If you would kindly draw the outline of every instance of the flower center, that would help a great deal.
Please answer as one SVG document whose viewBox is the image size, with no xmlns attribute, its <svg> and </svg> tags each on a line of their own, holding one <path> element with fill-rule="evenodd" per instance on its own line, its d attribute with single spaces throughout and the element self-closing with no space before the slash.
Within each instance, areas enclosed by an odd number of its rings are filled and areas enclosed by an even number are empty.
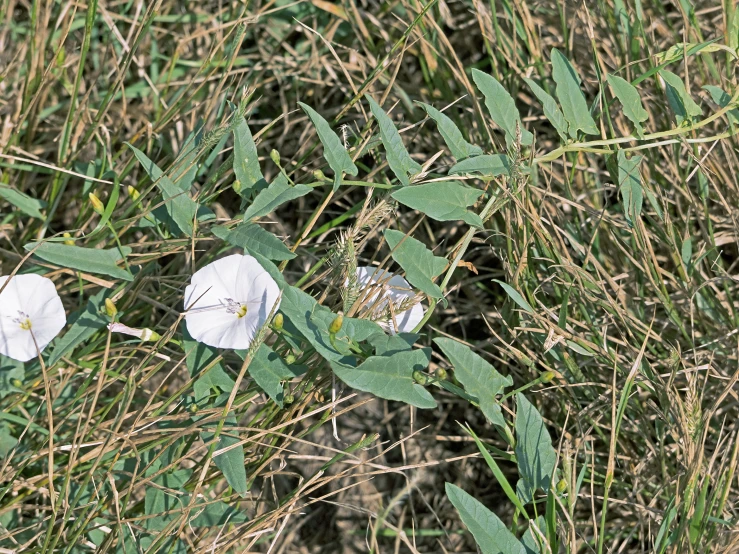
<svg viewBox="0 0 739 554">
<path fill-rule="evenodd" d="M 247 313 L 247 305 L 243 303 L 237 302 L 230 298 L 225 299 L 221 301 L 225 308 L 227 312 L 231 314 L 235 314 L 239 318 L 243 318 Z"/>
<path fill-rule="evenodd" d="M 29 315 L 19 310 L 18 311 L 18 317 L 14 318 L 13 322 L 18 324 L 22 330 L 30 330 L 32 326 L 31 320 Z"/>
</svg>

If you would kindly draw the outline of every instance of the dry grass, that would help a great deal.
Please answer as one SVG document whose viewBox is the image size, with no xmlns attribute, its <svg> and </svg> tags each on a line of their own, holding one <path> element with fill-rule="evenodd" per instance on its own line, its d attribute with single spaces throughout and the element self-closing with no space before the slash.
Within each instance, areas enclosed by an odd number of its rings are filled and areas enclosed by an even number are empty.
<svg viewBox="0 0 739 554">
<path fill-rule="evenodd" d="M 232 404 L 239 423 L 224 430 L 244 445 L 250 491 L 244 500 L 231 493 L 215 465 L 202 465 L 209 448 L 200 431 L 215 428 L 223 410 L 217 405 L 190 413 L 193 379 L 188 373 L 179 330 L 182 292 L 192 270 L 227 250 L 203 228 L 197 240 L 170 238 L 136 225 L 142 214 L 162 202 L 124 141 L 143 149 L 162 169 L 170 168 L 190 132 L 227 126 L 226 100 L 238 103 L 245 88 L 253 93 L 249 116 L 267 182 L 280 172 L 268 152 L 278 150 L 282 167 L 297 182 L 310 182 L 323 163 L 315 131 L 296 103 L 303 100 L 338 125 L 349 140 L 366 146 L 373 133 L 362 94 L 370 91 L 393 117 L 415 159 L 423 164 L 443 150 L 427 170 L 440 176 L 453 163 L 436 130 L 413 99 L 444 107 L 470 141 L 491 152 L 505 150 L 502 136 L 490 122 L 468 75 L 472 66 L 491 72 L 515 95 L 526 125 L 536 136 L 536 157 L 557 149 L 558 138 L 520 77 L 549 80 L 548 53 L 556 45 L 577 65 L 589 101 L 596 100 L 604 71 L 633 80 L 653 68 L 654 56 L 679 42 L 725 41 L 726 10 L 722 2 L 696 2 L 696 12 L 684 12 L 686 2 L 643 1 L 643 30 L 629 8 L 633 38 L 624 33 L 612 1 L 587 3 L 540 1 L 436 1 L 425 13 L 421 2 L 176 2 L 171 1 L 60 3 L 6 0 L 0 8 L 0 181 L 48 203 L 45 220 L 27 218 L 0 200 L 0 273 L 44 270 L 55 282 L 69 313 L 85 307 L 91 295 L 107 289 L 130 325 L 155 329 L 165 338 L 155 343 L 126 342 L 102 330 L 44 372 L 38 363 L 27 363 L 21 387 L 12 386 L 9 368 L 0 368 L 1 426 L 20 442 L 0 462 L 0 547 L 19 552 L 166 552 L 174 535 L 192 552 L 471 552 L 476 548 L 442 490 L 449 481 L 473 493 L 515 530 L 525 528 L 459 423 L 466 422 L 492 447 L 508 448 L 476 408 L 437 387 L 438 410 L 422 411 L 346 389 L 327 372 L 290 384 L 297 400 L 281 410 L 247 377 Z M 715 139 L 730 122 L 724 117 L 641 151 L 644 187 L 652 194 L 632 228 L 622 213 L 618 191 L 602 153 L 576 152 L 539 166 L 537 176 L 504 183 L 494 216 L 473 240 L 447 288 L 448 307 L 437 306 L 420 342 L 429 346 L 431 334 L 463 339 L 522 388 L 550 369 L 558 379 L 529 389 L 555 441 L 568 494 L 560 513 L 562 552 L 652 552 L 665 519 L 674 539 L 667 552 L 736 552 L 739 345 L 736 265 L 739 260 L 739 158 L 734 137 Z M 332 194 L 322 187 L 277 211 L 266 227 L 298 248 L 283 274 L 334 308 L 346 305 L 337 290 L 345 277 L 326 262 L 343 233 L 351 233 L 360 263 L 387 260 L 388 250 L 379 239 L 387 226 L 410 231 L 441 256 L 450 256 L 466 230 L 458 225 L 435 222 L 405 208 L 357 222 L 369 189 L 350 185 Z M 111 222 L 142 274 L 131 284 L 52 267 L 26 255 L 23 244 L 69 232 L 84 246 L 115 245 L 108 230 L 92 233 L 100 219 L 85 200 L 91 190 L 106 201 L 117 184 L 134 186 L 143 194 L 139 205 L 122 193 Z M 144 495 L 172 470 L 192 470 L 187 489 L 238 506 L 249 520 L 194 529 L 186 513 L 147 535 Z M 197 180 L 198 197 L 225 224 L 240 214 L 240 197 L 232 190 L 231 140 L 220 144 Z M 708 115 L 717 108 L 700 86 L 711 84 L 735 91 L 735 62 L 721 51 L 672 64 Z M 669 130 L 676 126 L 657 80 L 651 76 L 638 85 L 648 114 L 647 133 Z M 362 180 L 382 184 L 392 178 L 380 148 L 358 158 Z M 632 125 L 611 102 L 601 130 L 604 139 L 630 135 Z M 491 279 L 501 279 L 522 292 L 536 312 L 524 314 Z M 55 495 L 49 493 L 48 395 L 53 409 Z M 235 378 L 242 361 L 226 352 L 221 360 Z M 363 447 L 334 462 L 334 455 L 374 434 Z M 505 473 L 515 480 L 515 464 L 498 460 Z M 435 350 L 431 369 L 449 366 Z M 565 347 L 569 340 L 590 356 Z M 132 535 L 150 538 L 134 546 Z"/>
</svg>

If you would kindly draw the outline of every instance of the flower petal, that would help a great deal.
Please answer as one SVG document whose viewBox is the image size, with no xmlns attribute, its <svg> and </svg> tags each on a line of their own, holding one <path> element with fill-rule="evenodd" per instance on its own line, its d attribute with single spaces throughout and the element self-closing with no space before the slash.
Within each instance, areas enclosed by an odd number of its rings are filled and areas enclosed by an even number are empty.
<svg viewBox="0 0 739 554">
<path fill-rule="evenodd" d="M 58 334 L 66 323 L 66 315 L 60 298 L 52 281 L 45 277 L 33 274 L 26 274 L 13 277 L 0 295 L 0 353 L 20 361 L 27 361 L 36 357 Z M 31 320 L 31 330 L 21 328 L 17 320 L 20 316 L 21 311 Z M 0 277 L 0 288 L 7 281 L 8 277 Z"/>
<path fill-rule="evenodd" d="M 279 286 L 253 256 L 232 255 L 207 265 L 197 272 L 185 292 L 185 305 L 188 310 L 185 316 L 186 324 L 190 335 L 196 340 L 217 348 L 245 349 L 250 346 L 259 329 L 263 326 L 279 297 Z M 246 304 L 247 310 L 245 317 L 239 317 L 237 313 L 228 310 L 224 304 L 226 298 L 238 303 Z"/>
<path fill-rule="evenodd" d="M 185 309 L 189 310 L 193 308 L 212 308 L 221 304 L 223 300 L 230 298 L 237 302 L 237 286 L 240 263 L 243 256 L 236 254 L 219 259 L 205 266 L 193 274 L 190 285 L 186 288 L 185 297 Z"/>
<path fill-rule="evenodd" d="M 397 332 L 402 333 L 410 333 L 422 320 L 425 314 L 424 308 L 419 302 L 410 308 L 396 315 L 395 319 L 395 323 L 397 323 Z M 389 323 L 389 332 L 392 334 L 396 334 L 395 325 L 392 320 Z"/>
<path fill-rule="evenodd" d="M 370 309 L 373 314 L 384 310 L 389 300 L 395 308 L 416 296 L 416 292 L 406 279 L 381 268 L 369 267 L 357 267 L 357 278 L 364 295 L 360 296 L 366 309 Z M 402 312 L 395 313 L 395 317 L 381 323 L 382 327 L 391 334 L 398 332 L 411 332 L 424 317 L 425 311 L 421 303 L 417 303 Z"/>
<path fill-rule="evenodd" d="M 217 348 L 243 348 L 240 346 L 228 346 L 234 342 L 233 332 L 238 326 L 240 321 L 236 314 L 230 314 L 223 309 L 216 309 L 212 310 L 207 310 L 188 312 L 185 317 L 186 325 L 189 333 L 195 340 Z"/>
</svg>

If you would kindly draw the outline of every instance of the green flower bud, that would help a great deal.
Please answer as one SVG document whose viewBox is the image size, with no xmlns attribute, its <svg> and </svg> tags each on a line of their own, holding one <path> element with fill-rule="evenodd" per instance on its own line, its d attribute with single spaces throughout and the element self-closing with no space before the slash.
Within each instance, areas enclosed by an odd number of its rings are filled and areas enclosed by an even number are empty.
<svg viewBox="0 0 739 554">
<path fill-rule="evenodd" d="M 105 212 L 105 207 L 103 203 L 95 194 L 91 192 L 88 196 L 90 202 L 95 212 L 101 215 Z"/>
<path fill-rule="evenodd" d="M 294 395 L 290 393 L 286 393 L 283 398 L 283 402 L 285 405 L 289 405 L 293 403 L 294 403 L 295 399 Z"/>
<path fill-rule="evenodd" d="M 339 313 L 335 319 L 332 322 L 329 327 L 329 333 L 335 335 L 340 331 L 343 324 L 343 314 Z"/>
<path fill-rule="evenodd" d="M 110 298 L 106 298 L 105 301 L 105 310 L 107 315 L 112 318 L 115 317 L 118 312 L 117 308 L 113 302 Z"/>
<path fill-rule="evenodd" d="M 297 359 L 295 355 L 291 353 L 289 353 L 285 358 L 285 362 L 289 365 L 290 365 L 296 362 Z"/>
<path fill-rule="evenodd" d="M 419 384 L 424 385 L 428 384 L 428 377 L 426 374 L 419 370 L 414 370 L 412 374 L 412 376 L 415 382 Z"/>
<path fill-rule="evenodd" d="M 272 325 L 273 325 L 274 330 L 278 331 L 283 329 L 284 322 L 284 318 L 282 313 L 278 313 L 273 319 Z"/>
<path fill-rule="evenodd" d="M 313 176 L 316 180 L 321 181 L 327 181 L 329 180 L 323 172 L 319 169 L 313 171 Z"/>
<path fill-rule="evenodd" d="M 140 198 L 140 192 L 134 187 L 130 185 L 127 187 L 127 191 L 132 201 L 135 202 Z"/>
<path fill-rule="evenodd" d="M 555 379 L 557 374 L 553 371 L 545 371 L 540 377 L 542 383 L 549 383 Z"/>
<path fill-rule="evenodd" d="M 567 489 L 567 483 L 565 479 L 562 479 L 557 483 L 556 488 L 557 492 L 561 494 L 565 492 Z"/>
<path fill-rule="evenodd" d="M 197 404 L 194 403 L 190 405 L 189 409 L 190 413 L 194 413 L 193 414 L 198 412 L 199 408 Z"/>
<path fill-rule="evenodd" d="M 447 371 L 443 368 L 438 368 L 435 373 L 437 379 L 441 381 L 446 380 L 448 375 Z"/>
<path fill-rule="evenodd" d="M 280 164 L 280 156 L 279 152 L 275 149 L 273 149 L 270 153 L 270 157 L 273 162 L 277 165 L 279 166 Z"/>
<path fill-rule="evenodd" d="M 11 380 L 11 385 L 16 388 L 22 388 L 23 383 L 22 382 L 20 379 L 16 378 L 15 378 Z"/>
<path fill-rule="evenodd" d="M 232 187 L 237 194 L 241 194 L 242 188 L 243 188 L 241 182 L 237 179 L 232 183 Z"/>
</svg>

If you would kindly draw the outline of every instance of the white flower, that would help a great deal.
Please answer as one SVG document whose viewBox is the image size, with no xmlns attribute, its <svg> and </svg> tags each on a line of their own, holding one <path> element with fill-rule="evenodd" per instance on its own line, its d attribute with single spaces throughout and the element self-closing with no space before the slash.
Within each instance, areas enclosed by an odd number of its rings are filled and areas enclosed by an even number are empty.
<svg viewBox="0 0 739 554">
<path fill-rule="evenodd" d="M 0 340 L 0 353 L 16 360 L 23 362 L 33 359 L 52 341 L 66 324 L 66 316 L 62 302 L 52 281 L 45 277 L 33 274 L 25 274 L 12 277 L 0 276 Z"/>
<path fill-rule="evenodd" d="M 192 277 L 191 284 L 187 286 L 185 293 L 186 323 L 188 331 L 195 340 L 214 347 L 234 349 L 247 349 L 260 329 L 266 322 L 271 312 L 279 307 L 279 289 L 276 282 L 252 256 L 236 254 L 219 259 L 198 270 Z"/>
<path fill-rule="evenodd" d="M 377 319 L 379 324 L 392 335 L 398 332 L 411 332 L 424 317 L 425 311 L 422 305 L 415 299 L 416 293 L 405 279 L 386 270 L 373 267 L 357 267 L 357 279 L 360 290 L 360 301 L 368 309 L 372 318 Z"/>
</svg>

